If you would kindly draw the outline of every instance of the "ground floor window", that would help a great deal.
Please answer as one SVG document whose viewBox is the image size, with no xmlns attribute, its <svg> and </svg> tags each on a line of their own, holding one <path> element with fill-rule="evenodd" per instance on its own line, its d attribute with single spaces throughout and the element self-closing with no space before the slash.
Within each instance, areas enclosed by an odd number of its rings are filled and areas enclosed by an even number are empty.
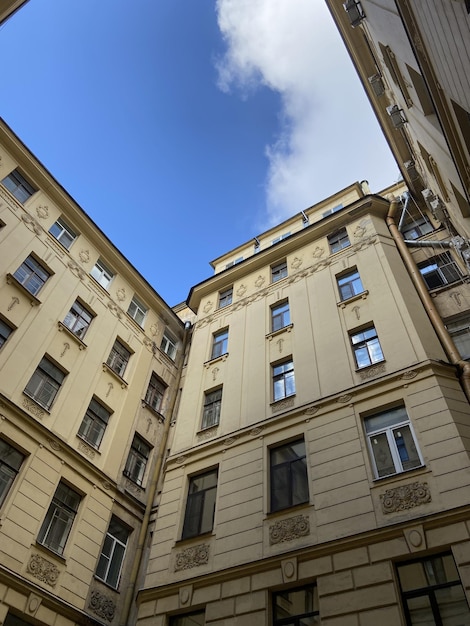
<svg viewBox="0 0 470 626">
<path fill-rule="evenodd" d="M 286 590 L 273 593 L 273 626 L 312 626 L 320 624 L 320 620 L 317 587 L 314 584 L 303 587 Z"/>
<path fill-rule="evenodd" d="M 205 614 L 203 610 L 198 612 L 170 617 L 169 626 L 205 626 Z"/>
<path fill-rule="evenodd" d="M 462 626 L 470 623 L 470 611 L 454 560 L 451 553 L 447 553 L 397 565 L 397 569 L 407 626 Z"/>
</svg>

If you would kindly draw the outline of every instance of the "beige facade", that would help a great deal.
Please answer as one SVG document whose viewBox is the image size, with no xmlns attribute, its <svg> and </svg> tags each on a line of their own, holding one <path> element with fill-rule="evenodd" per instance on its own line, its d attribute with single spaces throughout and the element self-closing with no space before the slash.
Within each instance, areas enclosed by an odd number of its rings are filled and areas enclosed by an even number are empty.
<svg viewBox="0 0 470 626">
<path fill-rule="evenodd" d="M 0 311 L 0 624 L 127 624 L 134 587 L 138 584 L 155 489 L 179 384 L 185 332 L 183 323 L 2 121 L 0 125 L 0 244 L 1 248 Z"/>
<path fill-rule="evenodd" d="M 417 585 L 434 594 L 423 573 L 439 570 L 446 596 L 442 610 L 453 616 L 448 624 L 467 624 L 470 616 L 464 594 L 470 589 L 470 409 L 454 367 L 449 361 L 386 224 L 389 200 L 369 193 L 365 185 L 356 184 L 213 261 L 214 276 L 192 288 L 187 303 L 196 313 L 184 384 L 151 547 L 144 588 L 139 595 L 139 626 L 314 624 L 368 626 L 413 623 L 434 624 L 427 612 L 427 598 L 409 599 Z M 448 231 L 429 214 L 419 213 L 404 199 L 399 211 L 402 233 L 416 244 L 431 240 L 433 247 L 416 247 L 415 257 L 435 303 L 445 303 L 447 316 L 470 306 L 465 264 L 456 252 L 434 242 L 448 238 Z M 451 265 L 448 281 L 439 274 L 443 266 L 434 261 L 437 247 Z M 400 196 L 403 185 L 385 190 L 384 196 Z M 405 622 L 407 603 L 414 618 L 425 621 Z"/>
<path fill-rule="evenodd" d="M 4 23 L 8 18 L 30 0 L 0 0 L 0 23 Z"/>
</svg>

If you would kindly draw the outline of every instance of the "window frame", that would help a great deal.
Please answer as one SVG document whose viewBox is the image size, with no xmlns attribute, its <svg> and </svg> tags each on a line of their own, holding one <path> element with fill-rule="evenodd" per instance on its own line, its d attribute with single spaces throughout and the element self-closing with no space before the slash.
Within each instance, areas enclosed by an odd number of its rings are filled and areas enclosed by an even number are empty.
<svg viewBox="0 0 470 626">
<path fill-rule="evenodd" d="M 212 532 L 214 525 L 218 483 L 218 467 L 190 476 L 188 482 L 188 487 L 182 533 L 182 540 L 191 538 Z M 210 483 L 210 477 L 215 477 L 215 484 L 209 484 L 209 486 L 191 491 L 197 480 L 208 478 Z M 194 520 L 196 523 L 194 529 Z"/>
<path fill-rule="evenodd" d="M 0 181 L 3 187 L 9 191 L 17 201 L 24 205 L 38 190 L 21 174 L 17 167 Z M 7 185 L 4 181 L 8 181 Z"/>
<path fill-rule="evenodd" d="M 273 402 L 277 402 L 284 399 L 294 396 L 296 394 L 295 385 L 295 371 L 292 357 L 290 357 L 285 360 L 271 364 L 272 376 L 272 384 Z M 282 381 L 282 383 L 283 392 L 280 396 L 276 391 L 278 385 L 276 384 Z M 288 387 L 292 385 L 294 390 L 288 393 Z M 283 368 L 280 371 L 276 372 L 279 368 Z M 290 366 L 288 370 L 284 368 Z M 292 381 L 289 385 L 290 378 Z"/>
<path fill-rule="evenodd" d="M 30 254 L 22 263 L 13 274 L 13 278 L 25 289 L 32 295 L 36 297 L 41 290 L 52 275 L 48 268 L 32 254 Z"/>
<path fill-rule="evenodd" d="M 210 361 L 223 356 L 228 353 L 228 345 L 229 329 L 228 327 L 214 333 L 212 337 L 212 345 Z"/>
<path fill-rule="evenodd" d="M 273 333 L 281 330 L 291 325 L 290 314 L 290 308 L 288 299 L 277 303 L 276 303 L 271 306 L 271 332 Z M 279 323 L 276 321 L 279 320 Z"/>
<path fill-rule="evenodd" d="M 147 307 L 134 295 L 130 303 L 127 311 L 127 315 L 133 319 L 139 326 L 143 328 L 148 311 L 148 307 Z M 135 309 L 131 312 L 132 307 Z"/>
<path fill-rule="evenodd" d="M 2 317 L 0 317 L 0 351 L 5 344 L 16 328 L 9 323 Z"/>
<path fill-rule="evenodd" d="M 82 342 L 95 316 L 95 314 L 88 309 L 79 299 L 76 299 L 70 308 L 62 323 L 65 328 L 66 328 Z"/>
<path fill-rule="evenodd" d="M 135 432 L 131 443 L 123 472 L 124 476 L 137 485 L 141 487 L 143 484 L 150 456 L 153 448 L 144 439 L 141 435 Z"/>
<path fill-rule="evenodd" d="M 18 475 L 25 460 L 25 455 L 12 445 L 6 439 L 0 438 L 0 508 L 2 507 L 15 480 Z M 11 453 L 14 458 L 8 462 L 8 457 Z"/>
<path fill-rule="evenodd" d="M 93 396 L 86 411 L 79 428 L 78 436 L 91 446 L 97 449 L 99 449 L 105 433 L 112 412 Z"/>
<path fill-rule="evenodd" d="M 82 498 L 81 494 L 67 484 L 65 481 L 61 480 L 58 484 L 55 491 L 40 529 L 37 538 L 38 543 L 55 553 L 61 555 L 63 554 L 69 536 L 75 519 L 77 515 Z M 59 539 L 55 537 L 62 525 L 63 526 Z M 63 494 L 58 495 L 59 491 L 63 491 Z"/>
<path fill-rule="evenodd" d="M 131 531 L 128 526 L 121 521 L 118 517 L 113 514 L 110 521 L 101 550 L 94 576 L 114 589 L 118 589 L 127 549 L 129 536 Z M 117 536 L 117 531 L 113 528 L 113 524 L 120 527 L 118 530 L 126 534 L 126 538 L 125 542 Z M 98 573 L 101 567 L 104 573 Z M 117 573 L 115 567 L 117 562 Z M 110 554 L 105 553 L 106 549 Z M 117 550 L 121 548 L 120 552 Z"/>
<path fill-rule="evenodd" d="M 152 372 L 147 388 L 144 401 L 147 405 L 155 411 L 161 414 L 161 410 L 163 405 L 163 400 L 165 396 L 168 386 L 155 372 Z"/>
<path fill-rule="evenodd" d="M 271 283 L 275 283 L 287 277 L 288 275 L 288 271 L 287 260 L 285 259 L 272 265 L 270 269 L 271 271 Z"/>
<path fill-rule="evenodd" d="M 221 385 L 220 387 L 204 392 L 204 400 L 201 425 L 201 430 L 205 430 L 219 425 L 220 419 L 223 387 Z"/>
<path fill-rule="evenodd" d="M 132 353 L 130 350 L 120 339 L 116 338 L 109 354 L 106 364 L 115 374 L 121 378 L 123 378 L 129 363 Z"/>
<path fill-rule="evenodd" d="M 69 250 L 76 239 L 77 239 L 78 235 L 67 223 L 67 222 L 60 217 L 52 224 L 48 232 L 51 236 L 62 245 L 65 249 Z M 59 230 L 60 228 L 60 232 L 53 232 L 56 226 Z"/>
<path fill-rule="evenodd" d="M 170 615 L 169 622 L 169 626 L 204 626 L 205 622 L 205 610 L 171 616 Z M 198 618 L 202 617 L 202 621 Z M 197 622 L 196 622 L 194 618 L 197 618 Z"/>
<path fill-rule="evenodd" d="M 350 331 L 349 336 L 357 370 L 361 370 L 374 365 L 385 361 L 385 359 L 376 328 L 374 324 L 370 324 L 358 330 Z M 362 363 L 362 358 L 358 358 L 358 352 L 366 350 L 368 361 L 367 363 Z M 377 350 L 377 345 L 380 352 L 380 356 L 374 354 L 374 350 Z M 367 333 L 373 333 L 369 336 L 366 336 Z M 354 341 L 356 337 L 358 341 Z"/>
<path fill-rule="evenodd" d="M 313 583 L 308 585 L 303 585 L 299 587 L 290 588 L 283 590 L 272 592 L 272 604 L 273 626 L 302 626 L 304 618 L 320 616 L 318 597 L 318 589 L 316 583 Z M 296 594 L 305 590 L 309 590 L 311 592 L 312 602 L 312 611 L 307 611 L 293 615 L 287 615 L 283 617 L 277 617 L 277 607 L 280 606 L 276 604 L 277 597 L 281 597 L 284 596 L 285 601 L 288 601 L 285 596 L 292 594 Z M 321 624 L 319 620 L 317 624 Z"/>
<path fill-rule="evenodd" d="M 342 227 L 331 233 L 327 237 L 328 244 L 329 246 L 330 254 L 334 254 L 346 248 L 351 246 L 349 235 L 346 227 Z"/>
<path fill-rule="evenodd" d="M 303 436 L 283 443 L 270 446 L 269 451 L 269 479 L 270 489 L 269 512 L 273 513 L 297 506 L 310 503 L 310 495 L 305 440 Z M 274 456 L 280 454 L 285 454 L 289 450 L 290 454 L 295 455 L 295 458 L 275 463 Z M 295 484 L 301 480 L 300 491 L 306 491 L 305 497 L 296 499 L 295 495 L 296 487 L 298 491 L 300 486 Z M 303 454 L 298 455 L 293 447 L 303 445 Z M 276 492 L 280 492 L 287 501 L 283 504 Z M 294 470 L 294 465 L 302 470 Z"/>
<path fill-rule="evenodd" d="M 233 286 L 231 286 L 231 287 L 219 292 L 218 307 L 219 309 L 224 308 L 232 304 L 233 296 Z"/>
<path fill-rule="evenodd" d="M 350 271 L 342 273 L 336 276 L 336 280 L 341 303 L 365 292 L 359 272 L 356 268 L 352 268 Z"/>
<path fill-rule="evenodd" d="M 168 356 L 171 360 L 175 361 L 176 358 L 178 342 L 169 332 L 165 331 L 163 335 L 162 340 L 160 346 L 160 350 Z"/>
<path fill-rule="evenodd" d="M 369 414 L 363 417 L 363 425 L 375 480 L 382 479 L 398 475 L 417 469 L 422 468 L 424 464 L 411 420 L 403 404 Z M 393 465 L 394 471 L 382 473 L 378 465 L 373 445 L 379 445 L 380 436 L 385 436 L 390 459 Z M 415 454 L 418 462 L 411 466 L 405 467 L 406 458 L 410 452 Z M 390 422 L 374 427 L 367 428 L 372 420 L 382 417 Z M 409 430 L 408 445 L 402 433 L 405 429 Z M 398 417 L 392 422 L 394 413 Z M 379 452 L 382 458 L 384 455 Z"/>
<path fill-rule="evenodd" d="M 90 272 L 90 276 L 102 287 L 107 291 L 115 275 L 114 273 L 106 264 L 100 257 L 96 262 Z"/>
<path fill-rule="evenodd" d="M 60 368 L 49 358 L 45 355 L 37 366 L 29 380 L 23 392 L 35 402 L 49 412 L 61 388 L 67 374 Z M 49 397 L 46 403 L 42 399 L 42 395 L 45 387 L 49 387 Z M 35 387 L 33 392 L 30 387 Z"/>
<path fill-rule="evenodd" d="M 427 258 L 425 261 L 418 263 L 418 268 L 423 279 L 429 291 L 446 287 L 462 280 L 463 275 L 458 265 L 450 253 L 449 252 Z M 431 275 L 431 274 L 439 279 L 440 285 L 434 285 L 425 277 Z M 454 278 L 451 280 L 447 280 L 453 272 Z"/>
</svg>

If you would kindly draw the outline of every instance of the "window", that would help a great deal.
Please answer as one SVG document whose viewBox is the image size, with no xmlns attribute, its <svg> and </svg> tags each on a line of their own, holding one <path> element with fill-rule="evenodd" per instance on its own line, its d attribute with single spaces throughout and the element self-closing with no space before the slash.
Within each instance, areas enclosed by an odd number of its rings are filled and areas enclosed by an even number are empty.
<svg viewBox="0 0 470 626">
<path fill-rule="evenodd" d="M 377 413 L 364 419 L 364 423 L 370 451 L 374 466 L 375 477 L 380 478 L 413 469 L 422 465 L 419 453 L 416 446 L 410 422 L 405 407 L 401 406 Z"/>
<path fill-rule="evenodd" d="M 37 190 L 21 175 L 17 169 L 13 171 L 1 181 L 2 185 L 21 203 L 24 204 Z"/>
<path fill-rule="evenodd" d="M 461 279 L 462 275 L 457 265 L 449 252 L 443 254 L 430 258 L 418 264 L 418 267 L 423 278 L 427 286 L 430 290 L 450 284 Z"/>
<path fill-rule="evenodd" d="M 55 552 L 62 555 L 75 517 L 80 503 L 81 498 L 79 494 L 63 482 L 60 482 L 57 488 L 42 525 L 38 537 L 38 542 Z"/>
<path fill-rule="evenodd" d="M 72 306 L 70 310 L 67 314 L 63 322 L 64 325 L 75 335 L 82 341 L 90 325 L 93 318 L 93 315 L 77 300 Z"/>
<path fill-rule="evenodd" d="M 151 450 L 151 448 L 139 435 L 135 434 L 131 446 L 124 470 L 124 475 L 139 486 L 142 485 L 145 472 Z"/>
<path fill-rule="evenodd" d="M 0 348 L 2 347 L 9 337 L 13 331 L 13 329 L 4 321 L 0 318 Z"/>
<path fill-rule="evenodd" d="M 222 388 L 209 392 L 205 392 L 202 425 L 202 429 L 210 428 L 210 427 L 218 425 L 220 420 L 221 403 L 222 399 Z"/>
<path fill-rule="evenodd" d="M 280 235 L 274 239 L 272 240 L 271 245 L 273 245 L 287 238 L 291 235 L 291 233 L 290 231 Z"/>
<path fill-rule="evenodd" d="M 311 585 L 304 587 L 291 589 L 273 593 L 273 626 L 313 626 L 320 623 L 318 594 L 316 585 Z"/>
<path fill-rule="evenodd" d="M 208 472 L 190 478 L 183 530 L 182 538 L 184 539 L 192 537 L 212 531 L 215 511 L 218 471 L 215 469 Z"/>
<path fill-rule="evenodd" d="M 225 269 L 227 269 L 233 266 L 242 262 L 243 261 L 243 257 L 240 257 L 226 264 Z"/>
<path fill-rule="evenodd" d="M 339 204 L 329 209 L 322 213 L 322 217 L 326 217 L 329 215 L 339 211 L 343 208 L 343 204 Z"/>
<path fill-rule="evenodd" d="M 76 238 L 77 234 L 60 218 L 50 227 L 49 233 L 67 249 L 69 249 Z"/>
<path fill-rule="evenodd" d="M 230 287 L 230 288 L 220 292 L 219 295 L 219 308 L 223 308 L 230 305 L 232 303 L 233 291 L 233 287 Z"/>
<path fill-rule="evenodd" d="M 4 440 L 0 439 L 0 505 L 1 507 L 15 478 L 19 471 L 24 459 L 23 455 Z"/>
<path fill-rule="evenodd" d="M 295 394 L 295 383 L 293 361 L 288 361 L 272 366 L 273 378 L 273 398 L 275 402 Z"/>
<path fill-rule="evenodd" d="M 372 326 L 359 332 L 355 333 L 350 336 L 356 362 L 358 368 L 363 368 L 384 360 L 384 358 L 375 327 Z"/>
<path fill-rule="evenodd" d="M 451 553 L 447 553 L 401 564 L 397 564 L 397 571 L 400 584 L 404 612 L 407 626 L 412 626 L 420 624 L 438 625 L 462 625 L 470 623 L 470 611 L 454 560 Z"/>
<path fill-rule="evenodd" d="M 131 355 L 130 351 L 118 340 L 116 340 L 107 361 L 107 365 L 117 374 L 122 378 L 126 369 L 128 363 Z"/>
<path fill-rule="evenodd" d="M 127 312 L 129 316 L 133 318 L 140 326 L 143 326 L 148 309 L 134 296 L 130 304 Z"/>
<path fill-rule="evenodd" d="M 288 301 L 283 303 L 274 305 L 271 308 L 271 319 L 272 333 L 285 327 L 290 325 L 290 314 L 289 305 Z"/>
<path fill-rule="evenodd" d="M 111 414 L 107 409 L 94 399 L 92 399 L 81 424 L 79 430 L 79 436 L 83 438 L 88 443 L 96 448 L 99 448 Z"/>
<path fill-rule="evenodd" d="M 177 344 L 176 340 L 172 337 L 166 332 L 165 332 L 163 336 L 161 344 L 160 349 L 166 354 L 174 361 L 176 354 L 176 344 Z"/>
<path fill-rule="evenodd" d="M 421 109 L 425 116 L 431 115 L 435 113 L 435 109 L 426 83 L 422 75 L 412 67 L 410 65 L 406 64 L 407 69 L 418 99 Z"/>
<path fill-rule="evenodd" d="M 169 626 L 205 626 L 205 611 L 199 611 L 199 612 L 176 616 L 170 617 Z"/>
<path fill-rule="evenodd" d="M 129 535 L 129 530 L 118 518 L 113 515 L 110 522 L 96 570 L 96 577 L 114 588 L 118 587 L 122 567 Z"/>
<path fill-rule="evenodd" d="M 112 279 L 114 275 L 112 271 L 107 267 L 101 259 L 99 259 L 91 271 L 90 275 L 104 288 L 107 289 L 110 284 Z"/>
<path fill-rule="evenodd" d="M 343 228 L 333 233 L 328 236 L 328 243 L 332 254 L 337 252 L 349 246 L 350 246 L 350 242 L 346 228 Z"/>
<path fill-rule="evenodd" d="M 30 254 L 16 271 L 13 276 L 26 289 L 34 296 L 38 293 L 50 276 L 50 273 L 31 255 Z"/>
<path fill-rule="evenodd" d="M 446 322 L 446 326 L 460 354 L 464 358 L 470 358 L 470 316 L 465 316 L 455 320 Z"/>
<path fill-rule="evenodd" d="M 211 359 L 214 359 L 222 355 L 227 353 L 228 343 L 228 328 L 218 332 L 213 335 L 213 342 L 212 346 Z"/>
<path fill-rule="evenodd" d="M 278 281 L 288 276 L 288 272 L 287 267 L 287 261 L 282 262 L 277 264 L 271 267 L 271 282 L 273 283 Z"/>
<path fill-rule="evenodd" d="M 337 282 L 340 295 L 340 299 L 343 301 L 353 297 L 359 294 L 365 292 L 359 275 L 359 273 L 356 269 L 352 271 L 337 277 Z"/>
<path fill-rule="evenodd" d="M 63 382 L 65 375 L 60 369 L 47 358 L 44 356 L 36 370 L 25 388 L 24 393 L 48 411 L 51 407 L 53 402 Z"/>
<path fill-rule="evenodd" d="M 393 81 L 399 88 L 407 106 L 409 107 L 413 105 L 413 102 L 409 94 L 406 82 L 402 74 L 395 55 L 389 46 L 386 46 L 379 42 L 379 45 L 382 53 L 383 59 Z"/>
<path fill-rule="evenodd" d="M 157 412 L 161 412 L 162 404 L 167 385 L 153 372 L 147 390 L 145 397 L 145 402 L 152 408 Z"/>
<path fill-rule="evenodd" d="M 416 216 L 407 215 L 401 228 L 401 231 L 405 240 L 415 240 L 434 231 L 434 227 L 425 215 L 421 214 Z"/>
<path fill-rule="evenodd" d="M 270 449 L 270 462 L 271 512 L 308 502 L 309 496 L 305 444 L 303 438 L 295 441 Z"/>
</svg>

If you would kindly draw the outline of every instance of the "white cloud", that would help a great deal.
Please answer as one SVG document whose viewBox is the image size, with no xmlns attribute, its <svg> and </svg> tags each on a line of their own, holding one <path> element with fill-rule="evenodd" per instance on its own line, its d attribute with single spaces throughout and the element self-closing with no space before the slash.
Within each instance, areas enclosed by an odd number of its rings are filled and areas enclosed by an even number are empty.
<svg viewBox="0 0 470 626">
<path fill-rule="evenodd" d="M 266 148 L 268 167 L 266 182 L 266 199 L 269 224 L 275 223 L 354 182 L 366 178 L 370 181 L 373 191 L 378 191 L 396 180 L 398 170 L 389 153 L 324 0 L 217 0 L 218 25 L 227 46 L 226 54 L 218 62 L 219 86 L 225 92 L 235 90 L 248 99 L 251 90 L 261 85 L 278 92 L 281 97 L 279 136 Z"/>
</svg>

